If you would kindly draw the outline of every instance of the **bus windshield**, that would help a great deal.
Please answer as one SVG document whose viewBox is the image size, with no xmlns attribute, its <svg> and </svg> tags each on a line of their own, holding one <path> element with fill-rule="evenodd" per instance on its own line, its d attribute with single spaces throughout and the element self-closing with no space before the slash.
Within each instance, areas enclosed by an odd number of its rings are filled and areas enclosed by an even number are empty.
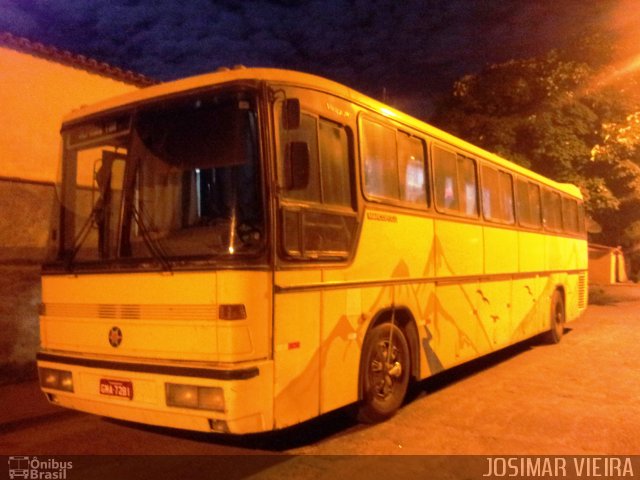
<svg viewBox="0 0 640 480">
<path fill-rule="evenodd" d="M 164 267 L 192 261 L 254 255 L 261 249 L 264 236 L 256 99 L 245 91 L 220 94 L 201 94 L 151 104 L 123 113 L 90 120 L 63 130 L 64 150 L 61 196 L 63 211 L 58 259 L 71 264 L 138 260 L 151 261 Z"/>
</svg>

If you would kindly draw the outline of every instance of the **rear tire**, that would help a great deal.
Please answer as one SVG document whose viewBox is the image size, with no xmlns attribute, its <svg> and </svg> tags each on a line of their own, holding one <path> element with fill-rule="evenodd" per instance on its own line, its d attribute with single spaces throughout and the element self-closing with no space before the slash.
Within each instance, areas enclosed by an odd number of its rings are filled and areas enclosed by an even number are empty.
<svg viewBox="0 0 640 480">
<path fill-rule="evenodd" d="M 558 290 L 556 290 L 553 295 L 551 301 L 550 324 L 550 329 L 547 333 L 546 338 L 547 343 L 556 344 L 561 341 L 564 331 L 564 326 L 566 321 L 564 301 L 562 293 Z"/>
<path fill-rule="evenodd" d="M 405 398 L 408 388 L 411 368 L 409 346 L 405 336 L 400 328 L 390 323 L 384 323 L 374 327 L 366 336 L 363 349 L 360 369 L 362 392 L 362 399 L 358 411 L 358 420 L 365 423 L 376 423 L 390 418 L 402 404 Z"/>
</svg>

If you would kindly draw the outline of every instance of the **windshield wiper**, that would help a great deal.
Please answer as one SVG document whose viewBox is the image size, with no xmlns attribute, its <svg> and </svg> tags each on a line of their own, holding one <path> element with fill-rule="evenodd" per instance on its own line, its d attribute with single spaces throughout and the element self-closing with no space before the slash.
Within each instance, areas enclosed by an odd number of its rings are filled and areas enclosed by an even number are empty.
<svg viewBox="0 0 640 480">
<path fill-rule="evenodd" d="M 93 226 L 98 224 L 99 215 L 104 215 L 104 204 L 102 194 L 94 205 L 87 219 L 78 233 L 73 242 L 73 248 L 68 254 L 65 259 L 65 265 L 67 270 L 71 270 L 73 261 L 80 250 Z"/>
</svg>

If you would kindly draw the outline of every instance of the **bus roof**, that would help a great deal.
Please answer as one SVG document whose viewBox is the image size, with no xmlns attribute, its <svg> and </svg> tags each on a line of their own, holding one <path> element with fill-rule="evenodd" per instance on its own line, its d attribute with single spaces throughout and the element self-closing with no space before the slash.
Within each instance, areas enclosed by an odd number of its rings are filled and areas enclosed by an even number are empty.
<svg viewBox="0 0 640 480">
<path fill-rule="evenodd" d="M 463 140 L 339 83 L 314 75 L 290 70 L 270 68 L 252 68 L 236 67 L 150 86 L 90 105 L 81 107 L 67 114 L 63 119 L 63 123 L 72 123 L 105 111 L 114 110 L 125 106 L 139 103 L 156 98 L 242 80 L 256 80 L 290 84 L 327 92 L 373 110 L 384 116 L 427 134 L 455 147 L 459 148 L 470 154 L 487 160 L 562 191 L 572 196 L 581 197 L 580 188 L 571 184 L 556 182 Z"/>
</svg>

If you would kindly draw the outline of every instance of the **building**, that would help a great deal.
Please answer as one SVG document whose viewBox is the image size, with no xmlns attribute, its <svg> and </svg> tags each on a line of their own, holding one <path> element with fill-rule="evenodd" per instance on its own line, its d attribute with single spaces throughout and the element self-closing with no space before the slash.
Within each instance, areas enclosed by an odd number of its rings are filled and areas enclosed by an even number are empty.
<svg viewBox="0 0 640 480">
<path fill-rule="evenodd" d="M 0 263 L 40 263 L 44 257 L 50 229 L 60 144 L 59 130 L 62 117 L 75 108 L 155 83 L 147 77 L 81 56 L 7 33 L 0 32 L 0 164 Z"/>
<path fill-rule="evenodd" d="M 602 245 L 593 244 L 589 244 L 589 283 L 603 285 L 628 282 L 624 255 L 620 247 L 610 247 Z"/>
</svg>

